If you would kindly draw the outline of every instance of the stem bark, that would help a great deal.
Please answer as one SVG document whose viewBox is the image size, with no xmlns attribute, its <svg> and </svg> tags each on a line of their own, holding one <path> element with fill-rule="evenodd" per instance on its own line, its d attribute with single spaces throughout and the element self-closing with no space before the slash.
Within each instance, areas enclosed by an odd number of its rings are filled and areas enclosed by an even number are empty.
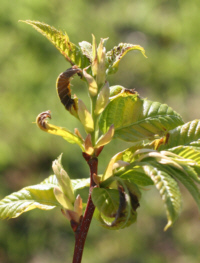
<svg viewBox="0 0 200 263">
<path fill-rule="evenodd" d="M 85 155 L 84 157 L 88 164 L 90 169 L 90 186 L 88 199 L 86 209 L 82 220 L 75 233 L 75 246 L 74 250 L 73 261 L 72 263 L 81 263 L 84 246 L 87 235 L 90 225 L 93 215 L 95 208 L 95 207 L 92 201 L 91 194 L 93 189 L 96 185 L 96 184 L 93 179 L 93 174 L 97 175 L 98 159 L 95 157 L 87 158 Z"/>
</svg>

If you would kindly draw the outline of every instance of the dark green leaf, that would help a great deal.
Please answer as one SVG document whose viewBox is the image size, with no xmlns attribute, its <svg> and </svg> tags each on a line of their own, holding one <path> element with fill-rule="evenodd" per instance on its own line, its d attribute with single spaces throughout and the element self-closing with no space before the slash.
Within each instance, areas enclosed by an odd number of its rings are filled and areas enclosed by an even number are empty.
<svg viewBox="0 0 200 263">
<path fill-rule="evenodd" d="M 152 180 L 149 176 L 147 176 L 143 168 L 144 167 L 135 167 L 131 169 L 128 169 L 128 166 L 123 173 L 122 171 L 120 174 L 120 178 L 124 180 L 128 180 L 133 183 L 137 185 L 143 186 L 147 186 L 152 185 L 154 184 Z"/>
<path fill-rule="evenodd" d="M 114 189 L 96 188 L 94 188 L 92 192 L 92 200 L 97 209 L 106 216 L 110 217 L 114 217 L 114 216 L 117 212 L 119 205 L 119 194 L 118 190 Z"/>
</svg>

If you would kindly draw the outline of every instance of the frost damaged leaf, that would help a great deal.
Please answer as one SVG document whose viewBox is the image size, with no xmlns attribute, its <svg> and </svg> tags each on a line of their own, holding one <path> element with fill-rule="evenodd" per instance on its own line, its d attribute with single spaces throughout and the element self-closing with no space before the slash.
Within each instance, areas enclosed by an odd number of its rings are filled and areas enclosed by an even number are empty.
<svg viewBox="0 0 200 263">
<path fill-rule="evenodd" d="M 51 119 L 51 116 L 50 111 L 46 111 L 39 114 L 36 119 L 36 123 L 40 129 L 48 133 L 60 136 L 62 137 L 70 143 L 74 144 L 75 143 L 79 145 L 82 150 L 84 150 L 83 143 L 81 139 L 79 137 L 72 133 L 68 130 L 64 128 L 53 125 L 48 123 L 47 118 Z"/>
<path fill-rule="evenodd" d="M 106 53 L 106 62 L 107 74 L 111 74 L 116 73 L 117 69 L 118 71 L 118 66 L 120 61 L 129 51 L 133 50 L 137 50 L 141 52 L 144 56 L 145 57 L 146 57 L 144 48 L 138 45 L 129 44 L 123 43 L 121 43 L 117 46 L 116 46 L 110 51 Z"/>
<path fill-rule="evenodd" d="M 79 45 L 82 51 L 82 52 L 89 60 L 91 62 L 93 57 L 92 54 L 92 47 L 91 43 L 90 43 L 86 41 L 81 41 L 83 42 L 79 42 Z"/>
<path fill-rule="evenodd" d="M 47 24 L 36 21 L 27 20 L 25 21 L 20 21 L 32 26 L 32 27 L 47 38 L 59 51 L 66 59 L 72 66 L 76 65 L 81 68 L 86 68 L 89 64 L 89 60 L 78 46 L 77 47 L 74 43 L 70 42 L 69 38 L 67 34 L 62 32 Z"/>
<path fill-rule="evenodd" d="M 62 104 L 66 107 L 64 108 L 67 109 L 73 116 L 74 114 L 76 118 L 77 116 L 76 110 L 77 112 L 75 100 L 73 99 L 71 95 L 70 80 L 75 74 L 79 74 L 78 75 L 82 74 L 82 70 L 77 67 L 78 66 L 73 66 L 73 67 L 68 69 L 59 75 L 57 79 L 56 86 L 57 92 Z"/>
</svg>

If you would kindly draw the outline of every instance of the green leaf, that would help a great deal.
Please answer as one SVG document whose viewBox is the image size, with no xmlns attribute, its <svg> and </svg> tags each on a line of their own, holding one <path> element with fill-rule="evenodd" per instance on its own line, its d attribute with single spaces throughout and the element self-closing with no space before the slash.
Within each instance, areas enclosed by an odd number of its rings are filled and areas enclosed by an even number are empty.
<svg viewBox="0 0 200 263">
<path fill-rule="evenodd" d="M 174 147 L 182 145 L 183 146 L 189 146 L 200 147 L 200 120 L 195 120 L 190 122 L 189 122 L 177 127 L 172 130 L 169 131 L 167 135 L 167 139 L 165 143 L 166 144 L 160 144 L 160 145 L 157 149 L 161 150 L 165 149 L 169 149 Z"/>
<path fill-rule="evenodd" d="M 111 177 L 106 181 L 110 181 L 110 183 L 115 182 L 118 184 L 118 192 L 116 189 L 100 188 L 98 189 L 104 189 L 103 192 L 106 191 L 105 198 L 99 195 L 99 191 L 97 191 L 95 197 L 99 205 L 96 210 L 97 219 L 101 222 L 103 227 L 113 230 L 117 229 L 121 229 L 127 227 L 132 224 L 136 221 L 137 215 L 136 209 L 137 209 L 139 205 L 139 201 L 141 194 L 137 186 L 129 181 L 127 180 L 123 180 L 118 177 Z M 103 184 L 106 182 L 104 180 Z M 116 207 L 117 211 L 115 213 Z"/>
<path fill-rule="evenodd" d="M 52 27 L 47 24 L 36 21 L 27 20 L 25 21 L 20 21 L 32 26 L 32 27 L 47 38 L 59 51 L 67 60 L 71 65 L 76 65 L 81 68 L 84 68 L 89 65 L 89 59 L 85 56 L 83 54 L 82 50 L 70 41 L 68 35 L 63 33 L 59 30 L 59 31 L 53 27 Z"/>
<path fill-rule="evenodd" d="M 169 149 L 168 151 L 172 152 L 186 159 L 190 159 L 194 161 L 200 166 L 200 148 L 195 147 L 191 146 L 181 146 L 183 145 L 179 146 Z"/>
<path fill-rule="evenodd" d="M 109 217 L 107 217 L 104 215 L 100 213 L 98 209 L 95 209 L 95 216 L 97 219 L 101 224 L 101 226 L 109 230 L 117 230 L 122 229 L 126 227 L 128 227 L 132 224 L 136 222 L 137 218 L 137 212 L 132 210 L 130 214 L 129 215 L 128 209 L 126 209 L 121 217 L 114 221 L 113 222 L 113 218 Z"/>
<path fill-rule="evenodd" d="M 166 207 L 166 209 L 168 221 L 167 225 L 165 226 L 165 230 L 167 230 L 175 221 L 179 215 L 181 210 L 182 204 L 181 194 L 177 183 L 169 174 L 164 171 L 152 166 L 148 165 L 147 164 L 144 168 L 147 175 L 149 175 L 159 192 Z"/>
<path fill-rule="evenodd" d="M 185 174 L 179 170 L 175 169 L 177 168 L 168 167 L 168 171 L 170 171 L 171 175 L 181 182 L 186 188 L 190 193 L 196 202 L 196 204 L 198 205 L 199 211 L 200 209 L 200 190 L 190 177 Z"/>
<path fill-rule="evenodd" d="M 117 212 L 119 205 L 119 194 L 118 190 L 114 189 L 96 188 L 94 188 L 92 192 L 92 200 L 97 209 L 106 216 L 110 217 L 114 217 L 114 216 Z"/>
<path fill-rule="evenodd" d="M 19 216 L 23 213 L 33 209 L 38 208 L 44 210 L 48 210 L 52 209 L 56 207 L 60 207 L 60 205 L 57 201 L 55 197 L 53 192 L 54 186 L 51 184 L 41 184 L 37 185 L 26 187 L 17 192 L 15 192 L 1 200 L 0 203 L 0 217 L 1 219 L 10 218 L 15 218 Z"/>
<path fill-rule="evenodd" d="M 52 185 L 52 187 L 54 187 L 59 186 L 59 185 L 56 175 L 51 175 L 43 181 L 42 180 L 41 184 L 45 184 Z"/>
<path fill-rule="evenodd" d="M 105 109 L 100 117 L 99 126 L 103 133 L 106 133 L 110 126 L 114 123 L 115 132 L 114 137 L 127 141 L 136 142 L 141 140 L 150 139 L 154 139 L 155 135 L 161 135 L 183 123 L 182 118 L 178 114 L 165 104 L 149 101 L 145 99 L 141 99 L 137 94 L 130 94 L 127 90 L 126 92 L 121 93 L 110 102 Z"/>
<path fill-rule="evenodd" d="M 169 174 L 176 179 L 182 183 L 190 193 L 196 202 L 198 206 L 198 207 L 200 211 L 200 190 L 194 182 L 193 179 L 188 173 L 187 169 L 183 171 L 181 170 L 179 170 L 174 167 L 172 167 L 168 165 L 164 165 L 160 166 L 159 164 L 151 163 L 153 165 L 158 167 Z M 190 168 L 192 167 L 188 167 L 186 168 Z"/>
<path fill-rule="evenodd" d="M 79 189 L 84 189 L 82 188 L 89 187 L 90 185 L 90 178 L 83 178 L 81 179 L 71 179 L 72 186 L 74 190 L 75 191 Z M 56 175 L 52 175 L 50 176 L 40 183 L 43 184 L 52 184 L 52 187 L 60 186 L 59 185 Z"/>
<path fill-rule="evenodd" d="M 58 201 L 59 199 L 58 200 L 57 196 L 60 196 L 62 198 L 63 195 L 59 192 L 63 192 L 64 195 L 68 198 L 71 203 L 74 203 L 75 199 L 74 191 L 72 185 L 71 180 L 69 176 L 65 170 L 64 171 L 61 161 L 62 157 L 62 153 L 57 159 L 53 161 L 52 168 L 57 178 L 60 187 L 60 191 L 58 186 L 54 188 L 58 190 L 54 190 L 54 194 L 57 193 L 57 195 L 56 197 Z"/>
<path fill-rule="evenodd" d="M 89 187 L 90 185 L 90 178 L 85 178 L 81 179 L 74 179 L 74 180 L 72 179 L 71 181 L 74 191 L 80 189 L 84 189 L 82 188 Z"/>
<path fill-rule="evenodd" d="M 125 43 L 121 43 L 117 46 L 116 46 L 110 51 L 106 53 L 106 62 L 107 60 L 106 66 L 107 70 L 107 74 L 111 74 L 116 73 L 117 69 L 118 71 L 118 66 L 120 61 L 129 51 L 133 50 L 137 50 L 139 51 L 146 57 L 144 48 L 138 45 L 129 44 Z"/>
<path fill-rule="evenodd" d="M 128 167 L 125 168 L 125 171 L 121 172 L 120 171 L 120 175 L 116 174 L 115 176 L 120 176 L 120 178 L 124 180 L 128 180 L 133 183 L 137 185 L 143 186 L 147 186 L 152 185 L 154 184 L 151 178 L 148 176 L 146 174 L 143 167 L 137 167 L 137 166 L 131 169 Z"/>
</svg>

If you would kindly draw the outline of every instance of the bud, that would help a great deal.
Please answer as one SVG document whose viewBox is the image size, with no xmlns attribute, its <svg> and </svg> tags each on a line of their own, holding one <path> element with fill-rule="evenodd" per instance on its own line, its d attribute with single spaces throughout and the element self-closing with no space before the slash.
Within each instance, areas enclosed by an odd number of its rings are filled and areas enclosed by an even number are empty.
<svg viewBox="0 0 200 263">
<path fill-rule="evenodd" d="M 82 100 L 79 99 L 78 102 L 78 115 L 80 120 L 84 127 L 86 131 L 86 132 L 91 133 L 93 130 L 94 132 L 94 124 L 91 114 L 90 114 Z"/>
<path fill-rule="evenodd" d="M 106 47 L 105 49 L 104 45 L 107 41 L 108 37 L 107 39 L 102 39 L 101 37 L 100 43 L 97 50 L 98 63 L 97 74 L 97 82 L 99 86 L 103 84 L 105 82 L 106 70 L 105 64 L 106 54 Z"/>
<path fill-rule="evenodd" d="M 93 180 L 98 187 L 100 182 L 101 180 L 101 179 L 97 174 L 93 174 Z"/>
<path fill-rule="evenodd" d="M 107 144 L 112 140 L 114 133 L 114 125 L 112 124 L 107 132 L 108 133 L 106 133 L 100 137 L 95 146 L 95 148 L 97 148 L 103 146 Z"/>
<path fill-rule="evenodd" d="M 95 80 L 91 75 L 86 72 L 87 68 L 86 67 L 83 71 L 83 75 L 86 79 L 89 85 L 89 94 L 92 96 L 96 96 L 98 91 L 98 89 L 97 84 Z"/>
<path fill-rule="evenodd" d="M 95 111 L 94 111 L 96 115 L 98 115 L 104 110 L 107 105 L 109 101 L 110 90 L 109 89 L 109 83 L 106 81 L 105 85 L 103 87 L 100 91 L 97 98 L 96 104 Z"/>
<path fill-rule="evenodd" d="M 84 140 L 81 134 L 77 128 L 76 129 L 75 127 L 74 132 L 81 140 L 81 141 L 85 141 Z"/>
<path fill-rule="evenodd" d="M 91 134 L 89 134 L 86 136 L 85 143 L 85 152 L 89 155 L 91 156 L 93 154 L 94 150 L 92 143 L 91 136 Z"/>
<path fill-rule="evenodd" d="M 97 48 L 95 36 L 92 34 L 93 41 L 92 44 L 92 72 L 93 76 L 96 76 L 97 74 L 98 63 L 97 52 Z"/>
<path fill-rule="evenodd" d="M 59 187 L 55 187 L 54 190 L 54 194 L 58 202 L 66 209 L 74 210 L 73 209 L 73 205 L 69 199 L 67 197 L 61 190 Z"/>
<path fill-rule="evenodd" d="M 82 209 L 83 209 L 82 204 L 82 199 L 79 194 L 76 198 L 76 199 L 74 203 L 74 211 L 78 214 L 79 218 L 81 217 L 83 212 Z"/>
<path fill-rule="evenodd" d="M 62 155 L 61 155 L 53 162 L 52 167 L 52 168 L 55 174 L 59 184 L 63 192 L 69 200 L 73 203 L 75 199 L 74 192 L 71 181 L 67 173 L 63 168 L 61 164 L 61 159 Z"/>
<path fill-rule="evenodd" d="M 113 167 L 114 163 L 115 163 L 122 158 L 123 154 L 123 152 L 120 152 L 118 153 L 112 157 L 102 177 L 102 181 L 104 181 L 113 175 Z"/>
<path fill-rule="evenodd" d="M 76 223 L 74 227 L 73 225 L 72 228 L 74 231 L 75 233 L 75 229 L 76 231 L 78 225 L 80 221 L 80 219 L 79 215 L 75 212 L 71 210 L 66 209 L 64 210 L 62 209 L 61 211 L 64 216 L 72 223 Z"/>
</svg>

